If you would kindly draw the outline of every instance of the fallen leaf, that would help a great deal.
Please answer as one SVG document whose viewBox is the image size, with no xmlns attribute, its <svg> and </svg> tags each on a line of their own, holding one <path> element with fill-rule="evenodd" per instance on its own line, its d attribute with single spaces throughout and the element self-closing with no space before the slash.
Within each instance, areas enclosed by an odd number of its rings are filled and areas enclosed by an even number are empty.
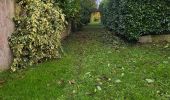
<svg viewBox="0 0 170 100">
<path fill-rule="evenodd" d="M 154 83 L 154 80 L 152 79 L 144 79 L 149 83 Z"/>
<path fill-rule="evenodd" d="M 114 82 L 116 83 L 120 83 L 123 82 L 119 79 L 118 79 Z"/>
<path fill-rule="evenodd" d="M 75 80 L 69 80 L 69 84 L 72 85 L 76 83 Z"/>
<path fill-rule="evenodd" d="M 73 94 L 77 93 L 76 92 L 76 90 L 73 90 Z"/>
<path fill-rule="evenodd" d="M 95 94 L 97 91 L 96 87 L 94 90 Z"/>
<path fill-rule="evenodd" d="M 164 48 L 168 48 L 169 46 L 169 45 L 168 43 L 165 47 L 164 45 Z"/>
<path fill-rule="evenodd" d="M 122 77 L 126 74 L 122 73 L 121 76 Z"/>
<path fill-rule="evenodd" d="M 102 90 L 100 86 L 97 86 L 97 88 L 100 92 Z"/>
<path fill-rule="evenodd" d="M 108 63 L 108 67 L 110 67 L 110 63 Z"/>
</svg>

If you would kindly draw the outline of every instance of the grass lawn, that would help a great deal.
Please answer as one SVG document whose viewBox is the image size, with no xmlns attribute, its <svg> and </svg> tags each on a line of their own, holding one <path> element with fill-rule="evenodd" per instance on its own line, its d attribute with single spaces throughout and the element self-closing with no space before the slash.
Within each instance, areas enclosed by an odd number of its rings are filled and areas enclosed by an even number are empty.
<svg viewBox="0 0 170 100">
<path fill-rule="evenodd" d="M 22 71 L 14 73 L 6 72 L 0 73 L 0 100 L 169 100 L 170 98 L 170 48 L 167 43 L 157 44 L 133 44 L 125 43 L 121 40 L 102 29 L 101 25 L 89 25 L 82 31 L 73 34 L 69 37 L 63 42 L 63 47 L 65 54 L 61 59 L 45 62 L 42 64 L 34 66 Z"/>
</svg>

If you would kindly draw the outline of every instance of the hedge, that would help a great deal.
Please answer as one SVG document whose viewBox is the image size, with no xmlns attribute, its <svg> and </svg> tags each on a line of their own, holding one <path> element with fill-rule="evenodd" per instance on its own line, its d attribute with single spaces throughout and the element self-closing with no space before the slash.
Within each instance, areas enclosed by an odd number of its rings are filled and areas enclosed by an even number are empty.
<svg viewBox="0 0 170 100">
<path fill-rule="evenodd" d="M 170 12 L 169 0 L 105 0 L 101 3 L 100 7 L 102 14 L 102 21 L 105 26 L 109 29 L 125 37 L 130 40 L 137 40 L 140 36 L 144 35 L 153 34 L 162 34 L 170 31 L 170 15 L 169 10 Z"/>
<path fill-rule="evenodd" d="M 63 32 L 64 28 L 65 19 L 61 9 L 57 6 L 52 5 L 54 4 L 52 0 L 17 0 L 16 2 L 18 7 L 17 8 L 16 17 L 14 18 L 15 26 L 16 30 L 15 31 L 10 38 L 9 41 L 10 46 L 13 53 L 14 60 L 11 68 L 14 72 L 17 69 L 24 68 L 28 66 L 42 62 L 46 60 L 60 57 L 59 51 L 60 49 L 60 34 Z"/>
</svg>

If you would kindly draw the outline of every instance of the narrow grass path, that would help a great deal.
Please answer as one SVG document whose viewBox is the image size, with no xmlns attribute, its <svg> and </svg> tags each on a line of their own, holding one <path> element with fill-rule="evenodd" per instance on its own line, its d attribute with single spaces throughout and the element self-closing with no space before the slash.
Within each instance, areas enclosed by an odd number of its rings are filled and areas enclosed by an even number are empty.
<svg viewBox="0 0 170 100">
<path fill-rule="evenodd" d="M 15 73 L 5 72 L 0 74 L 0 100 L 116 100 L 170 100 L 170 50 L 167 43 L 159 44 L 147 44 L 143 45 L 139 44 L 129 44 L 125 43 L 121 40 L 110 33 L 105 31 L 100 25 L 89 25 L 79 32 L 73 34 L 69 37 L 63 42 L 63 48 L 66 54 L 60 59 L 51 61 L 35 66 L 23 71 Z"/>
</svg>

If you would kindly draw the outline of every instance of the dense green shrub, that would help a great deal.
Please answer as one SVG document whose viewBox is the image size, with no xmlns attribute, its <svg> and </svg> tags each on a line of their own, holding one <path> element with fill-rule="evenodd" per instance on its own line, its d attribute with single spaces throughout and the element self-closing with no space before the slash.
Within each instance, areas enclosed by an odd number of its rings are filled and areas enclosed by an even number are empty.
<svg viewBox="0 0 170 100">
<path fill-rule="evenodd" d="M 62 31 L 63 33 L 64 28 L 64 24 L 65 18 L 61 10 L 58 6 L 54 6 L 53 4 L 54 4 L 52 0 L 18 0 L 16 2 L 18 6 L 18 10 L 14 19 L 16 29 L 14 33 L 12 35 L 9 40 L 10 43 L 9 43 L 13 53 L 14 61 L 13 59 L 12 70 L 14 71 L 19 68 L 23 68 L 30 65 L 39 63 L 45 60 L 60 57 L 59 51 L 60 45 L 60 35 Z"/>
<path fill-rule="evenodd" d="M 66 16 L 66 18 L 68 21 L 75 20 L 77 20 L 75 18 L 79 16 L 80 16 L 80 7 L 81 9 L 80 4 L 80 0 L 54 0 L 56 5 L 60 7 L 63 11 L 63 12 Z"/>
<path fill-rule="evenodd" d="M 122 35 L 131 40 L 132 39 L 138 39 L 139 37 L 140 36 L 150 34 L 160 34 L 167 31 L 170 31 L 170 15 L 169 11 L 170 11 L 169 1 L 167 0 L 141 0 L 117 0 L 105 0 L 101 3 L 100 8 L 102 12 L 102 21 L 105 26 L 110 29 L 117 33 Z"/>
<path fill-rule="evenodd" d="M 71 24 L 71 31 L 73 31 L 73 32 L 78 30 L 77 26 L 78 24 L 76 23 L 80 23 L 80 11 L 81 7 L 80 4 L 80 0 L 53 0 L 55 1 L 55 5 L 59 6 L 63 11 L 63 12 L 65 15 L 66 19 L 69 24 Z"/>
</svg>

